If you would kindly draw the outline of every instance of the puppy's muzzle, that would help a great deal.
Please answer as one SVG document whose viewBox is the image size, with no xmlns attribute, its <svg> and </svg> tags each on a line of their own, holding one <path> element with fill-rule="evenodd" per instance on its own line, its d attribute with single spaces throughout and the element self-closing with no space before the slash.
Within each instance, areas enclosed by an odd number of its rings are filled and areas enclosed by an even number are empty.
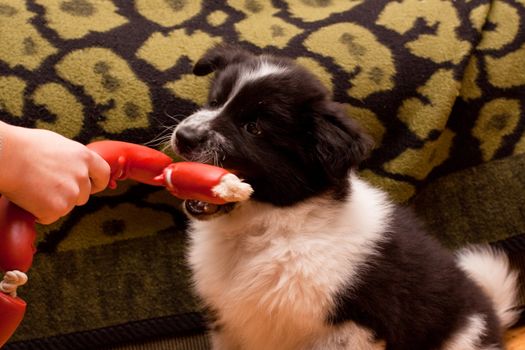
<svg viewBox="0 0 525 350">
<path fill-rule="evenodd" d="M 186 154 L 190 153 L 197 148 L 203 143 L 204 143 L 207 137 L 206 133 L 200 130 L 188 126 L 184 126 L 176 129 L 174 136 L 174 141 L 177 151 L 182 154 Z"/>
</svg>

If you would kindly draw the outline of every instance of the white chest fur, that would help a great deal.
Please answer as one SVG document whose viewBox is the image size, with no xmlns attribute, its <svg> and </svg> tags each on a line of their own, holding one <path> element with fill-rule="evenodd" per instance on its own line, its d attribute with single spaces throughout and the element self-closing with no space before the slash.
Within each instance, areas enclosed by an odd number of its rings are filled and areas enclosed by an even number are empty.
<svg viewBox="0 0 525 350">
<path fill-rule="evenodd" d="M 358 283 L 359 275 L 383 236 L 391 209 L 384 195 L 352 175 L 351 180 L 352 192 L 347 202 L 343 203 L 324 198 L 315 198 L 289 208 L 277 208 L 270 205 L 252 202 L 245 202 L 230 214 L 208 221 L 193 222 L 189 258 L 197 291 L 207 304 L 217 310 L 223 327 L 248 349 L 291 348 L 312 340 L 311 336 L 325 331 L 325 322 L 333 303 L 333 296 L 343 287 Z"/>
</svg>

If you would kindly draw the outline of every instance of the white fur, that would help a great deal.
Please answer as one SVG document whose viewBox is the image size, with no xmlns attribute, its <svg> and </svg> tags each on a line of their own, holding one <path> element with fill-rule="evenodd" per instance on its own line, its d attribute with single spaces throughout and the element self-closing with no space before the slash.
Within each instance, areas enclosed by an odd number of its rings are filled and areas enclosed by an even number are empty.
<svg viewBox="0 0 525 350">
<path fill-rule="evenodd" d="M 215 195 L 229 202 L 234 202 L 247 200 L 253 192 L 252 188 L 249 184 L 245 183 L 234 174 L 225 174 L 221 179 L 220 183 L 213 188 L 212 191 Z"/>
<path fill-rule="evenodd" d="M 460 250 L 457 254 L 457 259 L 459 267 L 465 271 L 483 290 L 492 301 L 497 315 L 503 328 L 508 328 L 516 321 L 519 315 L 519 311 L 512 309 L 517 305 L 518 279 L 518 273 L 510 268 L 508 258 L 504 252 L 495 249 L 488 246 L 476 246 L 467 248 Z"/>
<path fill-rule="evenodd" d="M 359 275 L 366 267 L 366 262 L 375 254 L 379 242 L 383 240 L 392 209 L 384 193 L 371 187 L 352 174 L 351 179 L 352 193 L 345 205 L 334 205 L 330 198 L 314 198 L 289 208 L 281 208 L 251 201 L 243 202 L 231 213 L 208 221 L 193 221 L 189 257 L 197 291 L 210 306 L 219 311 L 219 321 L 223 328 L 213 341 L 216 349 L 293 349 L 302 348 L 323 336 L 327 331 L 326 321 L 327 313 L 333 306 L 333 295 L 343 287 L 350 287 L 359 283 Z"/>
<path fill-rule="evenodd" d="M 247 69 L 243 70 L 236 82 L 229 97 L 228 101 L 225 105 L 233 99 L 242 88 L 246 84 L 271 75 L 284 74 L 287 69 L 285 66 L 280 66 L 275 64 L 271 62 L 262 55 L 259 59 L 256 69 Z"/>
<path fill-rule="evenodd" d="M 384 350 L 386 347 L 385 341 L 375 341 L 373 333 L 369 330 L 359 326 L 352 322 L 348 322 L 343 325 L 338 327 L 335 331 L 332 328 L 325 336 L 321 336 L 311 344 L 308 344 L 304 349 L 313 350 Z"/>
<path fill-rule="evenodd" d="M 242 71 L 240 72 L 236 81 L 230 93 L 226 102 L 217 110 L 217 115 L 224 110 L 227 106 L 237 95 L 242 88 L 248 83 L 253 82 L 266 77 L 273 75 L 283 74 L 286 72 L 287 68 L 283 66 L 279 66 L 272 63 L 263 57 L 259 57 L 258 64 L 254 69 L 244 67 Z"/>
<path fill-rule="evenodd" d="M 464 326 L 445 343 L 443 347 L 444 350 L 479 350 L 479 342 L 486 329 L 486 323 L 483 316 L 478 314 L 476 314 L 469 317 Z"/>
<path fill-rule="evenodd" d="M 210 123 L 220 114 L 220 110 L 210 109 L 203 108 L 193 114 L 187 118 L 180 122 L 175 130 L 175 134 L 177 130 L 183 127 L 188 127 L 196 131 L 206 131 L 210 130 Z"/>
</svg>

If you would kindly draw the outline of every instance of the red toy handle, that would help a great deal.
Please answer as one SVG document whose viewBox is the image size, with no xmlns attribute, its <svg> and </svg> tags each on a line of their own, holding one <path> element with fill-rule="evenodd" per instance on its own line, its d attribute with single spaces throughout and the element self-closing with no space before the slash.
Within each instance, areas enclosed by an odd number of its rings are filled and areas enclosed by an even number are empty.
<svg viewBox="0 0 525 350">
<path fill-rule="evenodd" d="M 28 272 L 33 260 L 33 255 L 36 251 L 33 244 L 36 237 L 35 224 L 35 220 L 34 216 L 9 201 L 4 197 L 0 197 L 0 270 L 4 271 L 17 270 L 24 272 Z"/>
<path fill-rule="evenodd" d="M 9 201 L 4 197 L 0 197 L 0 271 L 5 271 L 18 270 L 26 272 L 31 266 L 35 249 L 33 244 L 36 236 L 35 225 L 35 218 L 30 214 Z M 26 308 L 26 304 L 22 299 L 0 292 L 0 347 L 4 345 L 18 327 L 24 316 Z"/>
<path fill-rule="evenodd" d="M 0 320 L 0 347 L 2 347 L 12 335 L 18 327 L 22 320 L 24 316 L 26 308 L 26 304 L 23 300 L 18 297 L 14 298 L 6 294 L 0 293 L 0 311 L 1 315 Z"/>
<path fill-rule="evenodd" d="M 113 189 L 116 185 L 117 180 L 131 179 L 143 183 L 153 185 L 162 186 L 163 182 L 155 179 L 155 177 L 162 173 L 165 168 L 174 161 L 171 158 L 163 153 L 145 146 L 118 141 L 103 140 L 91 143 L 87 145 L 88 148 L 97 153 L 110 165 L 111 171 L 109 187 Z"/>
<path fill-rule="evenodd" d="M 193 199 L 216 204 L 223 204 L 229 201 L 236 201 L 246 199 L 252 192 L 252 188 L 224 169 L 204 164 L 188 162 L 173 163 L 172 159 L 163 153 L 144 146 L 124 142 L 107 140 L 94 142 L 86 146 L 107 161 L 111 169 L 109 188 L 115 188 L 117 180 L 131 179 L 142 183 L 159 186 L 164 186 L 173 194 L 182 199 Z M 5 197 L 0 197 L 0 271 L 19 270 L 25 272 L 30 268 L 35 250 L 33 243 L 36 237 L 35 224 L 35 219 L 32 215 L 10 202 Z M 0 292 L 0 347 L 4 345 L 14 332 L 22 320 L 26 309 L 26 303 L 21 299 Z"/>
<path fill-rule="evenodd" d="M 165 186 L 173 195 L 182 199 L 193 199 L 215 204 L 223 204 L 230 201 L 236 201 L 246 199 L 252 191 L 250 186 L 243 183 L 226 169 L 206 164 L 191 162 L 183 162 L 173 163 L 172 159 L 163 153 L 145 146 L 117 141 L 105 140 L 91 143 L 86 146 L 99 154 L 107 161 L 111 169 L 110 188 L 116 188 L 116 180 L 130 179 L 150 185 Z M 224 193 L 215 192 L 215 188 L 223 183 Z M 240 190 L 229 190 L 240 185 Z M 229 178 L 225 176 L 231 174 Z"/>
</svg>

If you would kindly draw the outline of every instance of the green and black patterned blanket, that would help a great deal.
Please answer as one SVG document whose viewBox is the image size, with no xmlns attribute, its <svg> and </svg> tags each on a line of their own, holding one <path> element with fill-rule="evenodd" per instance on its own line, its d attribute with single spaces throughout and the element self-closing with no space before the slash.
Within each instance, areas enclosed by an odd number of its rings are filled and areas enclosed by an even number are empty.
<svg viewBox="0 0 525 350">
<path fill-rule="evenodd" d="M 162 146 L 174 124 L 196 109 L 205 100 L 209 79 L 191 75 L 191 67 L 207 48 L 219 42 L 236 43 L 252 51 L 287 55 L 315 72 L 339 101 L 347 104 L 348 114 L 359 120 L 378 144 L 361 170 L 362 176 L 388 191 L 396 201 L 411 204 L 426 219 L 432 232 L 451 248 L 470 242 L 491 241 L 507 248 L 518 265 L 525 246 L 525 127 L 525 0 L 401 0 L 397 1 L 375 0 L 235 0 L 221 1 L 153 0 L 0 0 L 0 119 L 16 125 L 50 129 L 84 143 L 104 138 Z M 54 225 L 41 228 L 37 253 L 28 284 L 19 294 L 29 302 L 27 317 L 7 349 L 97 349 L 107 344 L 203 330 L 198 307 L 188 285 L 188 271 L 184 264 L 185 222 L 177 200 L 161 189 L 125 182 L 119 189 L 93 197 L 89 203 Z"/>
</svg>

